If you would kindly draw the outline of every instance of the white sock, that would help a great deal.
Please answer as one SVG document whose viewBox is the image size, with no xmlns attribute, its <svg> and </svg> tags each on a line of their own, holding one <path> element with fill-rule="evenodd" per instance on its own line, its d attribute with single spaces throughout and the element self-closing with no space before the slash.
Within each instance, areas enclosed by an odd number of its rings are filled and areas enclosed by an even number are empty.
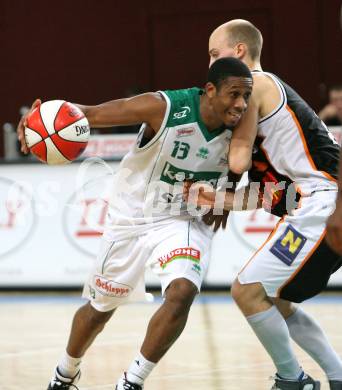
<svg viewBox="0 0 342 390">
<path fill-rule="evenodd" d="M 272 306 L 270 309 L 247 317 L 247 320 L 264 347 L 271 357 L 277 369 L 277 373 L 282 379 L 297 380 L 304 373 L 298 362 L 291 347 L 289 330 L 284 319 L 276 307 Z"/>
<path fill-rule="evenodd" d="M 135 383 L 139 385 L 143 385 L 144 381 L 151 372 L 156 365 L 156 363 L 151 362 L 145 359 L 143 355 L 140 352 L 137 357 L 133 360 L 127 372 L 127 380 L 133 383 Z"/>
<path fill-rule="evenodd" d="M 320 325 L 310 316 L 301 309 L 297 308 L 296 312 L 287 319 L 286 322 L 292 339 L 318 363 L 326 374 L 329 380 L 337 380 L 342 381 L 342 360 L 333 349 Z"/>
<path fill-rule="evenodd" d="M 67 352 L 65 352 L 58 364 L 58 370 L 60 371 L 61 375 L 65 376 L 67 378 L 73 378 L 78 372 L 80 370 L 81 358 L 74 358 L 70 356 Z"/>
</svg>

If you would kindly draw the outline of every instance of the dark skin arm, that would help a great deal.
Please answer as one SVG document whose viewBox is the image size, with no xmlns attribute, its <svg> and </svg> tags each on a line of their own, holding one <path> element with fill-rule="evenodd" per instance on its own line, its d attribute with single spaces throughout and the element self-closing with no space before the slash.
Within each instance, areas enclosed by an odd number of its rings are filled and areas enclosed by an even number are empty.
<svg viewBox="0 0 342 390">
<path fill-rule="evenodd" d="M 228 215 L 229 217 L 229 211 L 225 210 L 222 211 L 222 215 L 214 215 L 214 212 L 212 208 L 209 212 L 202 216 L 202 219 L 205 224 L 209 226 L 214 226 L 213 231 L 217 232 L 222 225 L 222 229 L 225 229 L 227 225 Z"/>
<path fill-rule="evenodd" d="M 161 126 L 166 110 L 166 102 L 159 93 L 147 93 L 130 98 L 114 100 L 95 106 L 77 105 L 80 108 L 87 118 L 91 127 L 108 127 L 122 125 L 132 125 L 142 123 L 146 123 L 152 136 L 158 131 Z M 18 125 L 17 130 L 18 138 L 21 143 L 21 151 L 27 155 L 29 151 L 25 141 L 24 132 L 27 118 L 33 110 L 42 103 L 38 98 L 33 104 L 28 113 L 22 117 Z"/>
<path fill-rule="evenodd" d="M 258 199 L 259 191 L 248 186 L 240 189 L 235 192 L 231 191 L 225 191 L 224 196 L 223 211 L 227 212 L 232 211 L 238 211 L 253 210 L 262 206 L 262 200 Z M 211 212 L 214 207 L 217 200 L 217 195 L 218 191 L 215 191 L 209 184 L 185 182 L 184 189 L 184 200 L 199 207 L 204 207 L 209 208 Z"/>
<path fill-rule="evenodd" d="M 219 215 L 215 215 L 213 209 L 210 209 L 206 214 L 202 216 L 202 219 L 205 224 L 209 226 L 214 226 L 213 231 L 216 232 L 221 226 L 223 230 L 227 227 L 227 223 L 229 214 L 229 210 L 223 210 L 219 211 Z M 231 171 L 229 171 L 228 176 L 228 183 L 232 183 L 232 187 L 227 191 L 231 192 L 234 191 L 239 182 L 240 182 L 242 175 L 239 175 L 235 174 Z"/>
</svg>

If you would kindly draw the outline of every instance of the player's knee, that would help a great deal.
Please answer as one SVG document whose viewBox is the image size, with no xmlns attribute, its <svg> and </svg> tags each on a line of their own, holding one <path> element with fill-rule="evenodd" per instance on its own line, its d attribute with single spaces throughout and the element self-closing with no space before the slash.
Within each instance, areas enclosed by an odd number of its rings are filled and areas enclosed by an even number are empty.
<svg viewBox="0 0 342 390">
<path fill-rule="evenodd" d="M 294 314 L 297 308 L 292 302 L 278 298 L 272 298 L 271 300 L 277 307 L 279 311 L 285 319 L 289 318 L 292 314 Z"/>
<path fill-rule="evenodd" d="M 87 303 L 86 307 L 87 311 L 86 315 L 86 319 L 91 325 L 91 327 L 96 328 L 103 328 L 109 319 L 112 317 L 114 310 L 109 311 L 105 312 L 101 312 L 92 307 L 90 303 Z"/>
<path fill-rule="evenodd" d="M 236 279 L 233 283 L 231 289 L 231 293 L 232 297 L 236 303 L 240 306 L 245 305 L 250 303 L 253 304 L 253 302 L 263 299 L 265 295 L 264 289 L 260 283 L 246 284 L 242 284 Z"/>
<path fill-rule="evenodd" d="M 231 295 L 235 302 L 239 302 L 244 292 L 243 286 L 241 285 L 237 279 L 235 279 L 231 287 Z"/>
<path fill-rule="evenodd" d="M 166 296 L 165 303 L 169 305 L 172 311 L 175 316 L 179 316 L 184 314 L 188 312 L 195 297 L 198 292 L 197 287 L 190 281 L 184 278 L 180 278 L 173 281 L 169 286 L 166 291 Z"/>
</svg>

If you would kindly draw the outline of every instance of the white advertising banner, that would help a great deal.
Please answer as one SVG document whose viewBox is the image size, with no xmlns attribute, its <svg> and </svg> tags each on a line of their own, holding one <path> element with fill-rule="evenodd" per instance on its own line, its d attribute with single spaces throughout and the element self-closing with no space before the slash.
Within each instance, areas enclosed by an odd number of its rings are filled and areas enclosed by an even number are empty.
<svg viewBox="0 0 342 390">
<path fill-rule="evenodd" d="M 75 163 L 65 166 L 48 166 L 41 164 L 16 164 L 0 165 L 0 287 L 20 286 L 33 287 L 52 286 L 56 287 L 81 286 L 86 279 L 99 247 L 100 232 L 104 225 L 107 211 L 107 200 L 109 196 L 114 173 L 118 166 L 117 162 L 103 162 L 99 161 L 86 169 L 79 169 L 85 164 Z M 277 218 L 260 210 L 249 212 L 237 212 L 231 213 L 227 230 L 218 232 L 213 239 L 211 264 L 205 281 L 208 286 L 218 286 L 229 285 L 243 265 L 266 239 L 276 222 Z M 146 280 L 148 285 L 158 285 L 158 281 L 152 272 L 146 271 Z M 342 286 L 342 271 L 338 271 L 331 280 L 331 284 Z"/>
<path fill-rule="evenodd" d="M 90 137 L 86 150 L 83 153 L 81 157 L 82 159 L 90 157 L 113 158 L 122 158 L 130 149 L 134 144 L 136 142 L 137 134 L 115 134 L 111 135 L 103 134 L 97 134 Z"/>
</svg>

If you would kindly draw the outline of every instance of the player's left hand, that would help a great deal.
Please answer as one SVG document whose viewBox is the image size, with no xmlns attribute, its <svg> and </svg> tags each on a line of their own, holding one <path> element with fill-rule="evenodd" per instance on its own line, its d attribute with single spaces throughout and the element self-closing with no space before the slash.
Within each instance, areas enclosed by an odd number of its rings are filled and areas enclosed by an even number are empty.
<svg viewBox="0 0 342 390">
<path fill-rule="evenodd" d="M 342 255 L 342 200 L 337 200 L 336 208 L 333 214 L 328 218 L 327 223 L 327 228 L 326 241 L 331 248 L 338 254 Z"/>
<path fill-rule="evenodd" d="M 41 100 L 40 99 L 36 99 L 32 105 L 29 111 L 24 115 L 22 117 L 17 127 L 17 135 L 19 142 L 20 140 L 21 148 L 21 152 L 25 154 L 29 154 L 29 149 L 26 143 L 25 138 L 25 132 L 26 122 L 28 117 L 32 112 L 35 108 L 41 104 Z"/>
<path fill-rule="evenodd" d="M 202 216 L 202 219 L 206 225 L 210 226 L 214 225 L 214 233 L 222 226 L 223 230 L 226 228 L 229 211 L 223 210 L 219 210 L 221 211 L 220 215 L 214 215 L 214 207 L 216 199 L 216 193 L 210 185 L 203 183 L 194 183 L 190 181 L 186 181 L 184 184 L 184 191 L 183 195 L 186 202 L 194 204 L 198 207 L 204 206 L 210 208 L 209 211 Z"/>
</svg>

